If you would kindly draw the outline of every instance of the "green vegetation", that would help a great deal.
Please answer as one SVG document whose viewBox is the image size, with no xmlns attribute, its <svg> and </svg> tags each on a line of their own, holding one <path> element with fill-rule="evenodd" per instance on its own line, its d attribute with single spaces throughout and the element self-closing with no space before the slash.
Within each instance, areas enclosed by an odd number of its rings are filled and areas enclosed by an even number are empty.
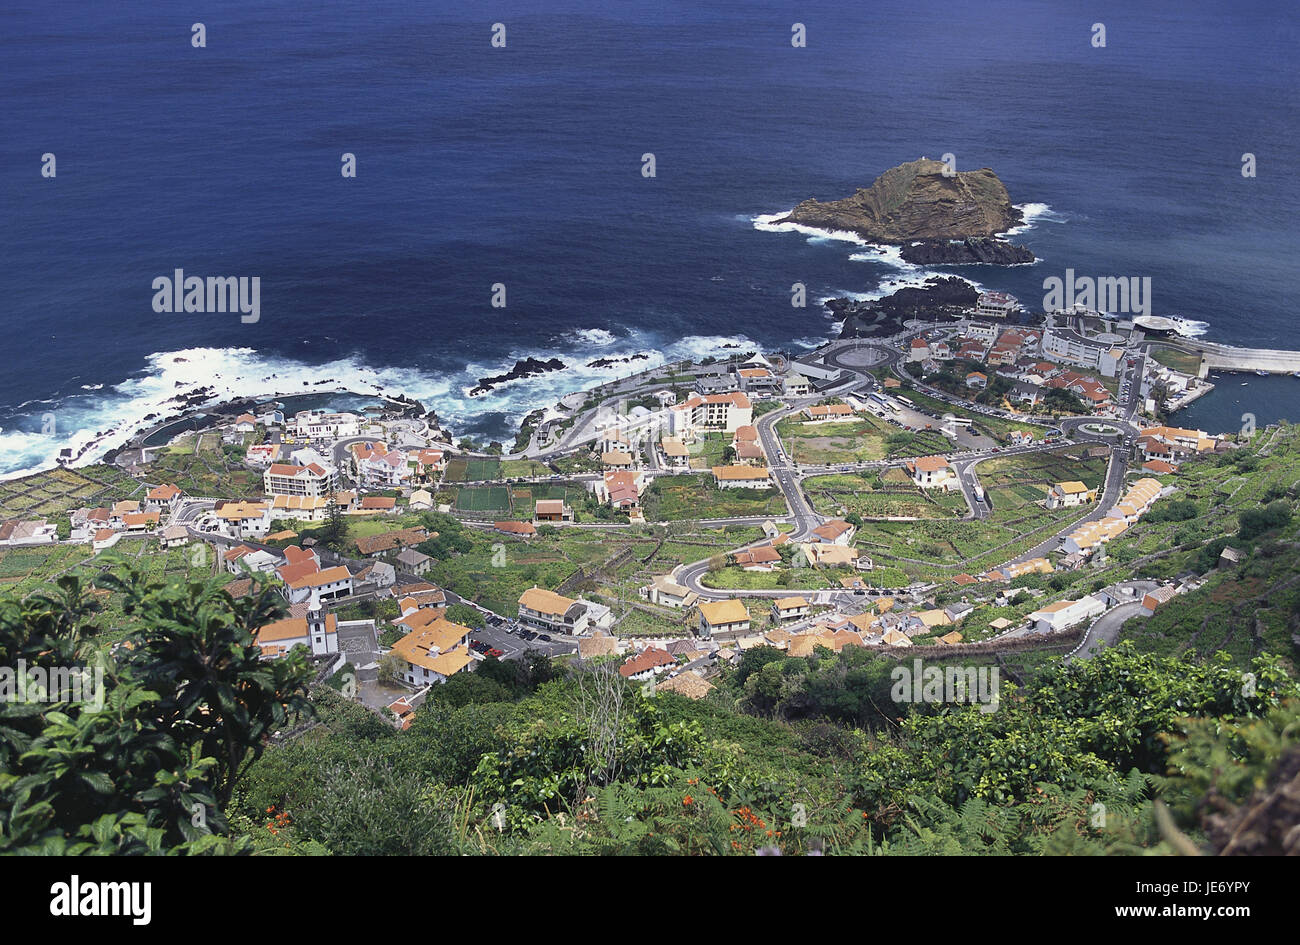
<svg viewBox="0 0 1300 945">
<path fill-rule="evenodd" d="M 796 462 L 803 464 L 828 464 L 861 461 L 871 461 L 944 452 L 951 446 L 947 438 L 935 430 L 908 432 L 870 415 L 863 415 L 846 422 L 808 422 L 794 416 L 777 422 L 777 432 L 788 455 Z"/>
<path fill-rule="evenodd" d="M 1157 347 L 1151 350 L 1151 357 L 1158 362 L 1176 371 L 1194 376 L 1199 374 L 1202 359 L 1200 355 L 1163 347 Z"/>
<path fill-rule="evenodd" d="M 920 489 L 904 474 L 901 484 L 896 477 L 888 477 L 875 470 L 854 473 L 812 477 L 804 481 L 805 491 L 820 514 L 831 516 L 856 515 L 863 519 L 898 517 L 933 519 L 949 519 L 962 517 L 969 512 L 962 493 Z"/>
<path fill-rule="evenodd" d="M 111 504 L 143 490 L 141 485 L 115 466 L 97 465 L 78 469 L 57 468 L 23 477 L 0 482 L 0 521 L 12 518 L 31 518 L 66 519 L 66 513 L 77 508 Z"/>
<path fill-rule="evenodd" d="M 184 435 L 172 444 L 158 451 L 148 467 L 148 478 L 152 481 L 173 483 L 188 495 L 254 498 L 263 496 L 263 474 L 244 465 L 245 445 L 223 445 L 220 433 L 209 432 Z M 244 441 L 250 440 L 253 434 L 245 434 Z"/>
<path fill-rule="evenodd" d="M 154 586 L 137 570 L 102 575 L 98 582 L 126 599 L 131 647 L 113 654 L 102 647 L 96 603 L 85 585 L 69 576 L 21 605 L 12 599 L 0 601 L 0 665 L 38 667 L 48 672 L 63 667 L 101 665 L 103 691 L 52 689 L 53 700 L 41 703 L 4 702 L 0 721 L 0 852 L 55 855 L 250 852 L 253 840 L 231 826 L 226 812 L 247 769 L 266 749 L 270 735 L 310 710 L 304 694 L 311 669 L 300 655 L 264 663 L 250 631 L 283 614 L 280 598 L 271 591 L 234 601 L 209 580 Z"/>
<path fill-rule="evenodd" d="M 762 489 L 720 488 L 714 485 L 710 474 L 684 474 L 656 478 L 647 489 L 641 500 L 646 521 L 664 522 L 677 520 L 782 515 L 788 514 L 782 493 L 774 487 Z"/>
<path fill-rule="evenodd" d="M 101 575 L 97 583 L 124 600 L 131 647 L 109 652 L 95 598 L 70 577 L 24 603 L 0 599 L 0 665 L 61 666 L 106 659 L 107 712 L 73 701 L 3 707 L 0 718 L 0 825 L 0 851 L 29 853 L 532 854 L 752 855 L 756 852 L 858 854 L 1127 854 L 1197 848 L 1210 852 L 1278 852 L 1293 824 L 1275 794 L 1297 758 L 1300 694 L 1281 660 L 1260 647 L 1245 663 L 1210 641 L 1169 657 L 1126 643 L 1070 666 L 1029 653 L 1014 659 L 1021 683 L 1000 677 L 996 712 L 974 704 L 913 702 L 892 655 L 852 648 L 794 659 L 770 647 L 753 648 L 713 679 L 715 689 L 700 702 L 626 683 L 609 663 L 561 666 L 535 656 L 509 663 L 492 659 L 434 689 L 406 732 L 349 699 L 339 677 L 307 689 L 311 671 L 301 656 L 262 662 L 250 631 L 284 612 L 273 591 L 233 600 L 209 579 L 154 585 L 137 569 Z M 1278 539 L 1290 521 L 1263 539 L 1246 565 L 1221 581 L 1259 581 L 1253 596 L 1219 585 L 1229 632 L 1248 633 L 1257 610 L 1294 606 L 1294 548 Z M 674 542 L 700 555 L 693 538 L 664 531 L 636 536 L 647 552 L 628 564 L 628 577 Z M 1158 824 L 1157 796 L 1173 823 Z M 1100 802 L 1108 812 L 1104 823 L 1091 816 Z M 1189 598 L 1165 605 L 1172 616 Z M 749 602 L 759 618 L 767 602 Z"/>
</svg>

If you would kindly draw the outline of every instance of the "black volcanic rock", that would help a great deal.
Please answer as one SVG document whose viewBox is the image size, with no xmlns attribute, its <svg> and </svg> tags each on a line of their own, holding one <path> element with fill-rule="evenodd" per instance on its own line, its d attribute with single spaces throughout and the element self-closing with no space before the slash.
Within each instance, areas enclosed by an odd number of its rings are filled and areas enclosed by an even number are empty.
<svg viewBox="0 0 1300 945">
<path fill-rule="evenodd" d="M 505 374 L 479 378 L 477 385 L 468 392 L 470 397 L 479 396 L 488 393 L 496 386 L 512 381 L 564 369 L 566 365 L 556 357 L 544 361 L 530 357 L 518 360 L 513 368 Z"/>
<path fill-rule="evenodd" d="M 958 277 L 932 277 L 921 287 L 905 287 L 881 299 L 859 300 L 844 298 L 829 299 L 825 304 L 835 317 L 842 320 L 840 338 L 871 337 L 886 337 L 902 331 L 907 320 L 919 317 L 934 321 L 957 320 L 967 315 L 977 301 L 978 293 L 974 286 Z"/>
<path fill-rule="evenodd" d="M 619 363 L 629 363 L 633 361 L 648 359 L 649 355 L 645 353 L 639 353 L 629 356 L 597 359 L 588 363 L 586 367 L 593 368 L 603 368 L 610 367 Z"/>
<path fill-rule="evenodd" d="M 906 262 L 921 265 L 945 265 L 981 263 L 997 265 L 1010 265 L 1035 262 L 1036 257 L 1028 248 L 1012 244 L 1003 240 L 987 238 L 970 238 L 961 241 L 928 240 L 906 245 L 901 249 L 901 256 Z"/>
</svg>

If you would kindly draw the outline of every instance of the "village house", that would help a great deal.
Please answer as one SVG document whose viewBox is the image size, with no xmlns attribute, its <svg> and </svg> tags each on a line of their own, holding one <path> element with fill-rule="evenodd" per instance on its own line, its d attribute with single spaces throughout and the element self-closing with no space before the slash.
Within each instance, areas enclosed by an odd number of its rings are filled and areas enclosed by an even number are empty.
<svg viewBox="0 0 1300 945">
<path fill-rule="evenodd" d="M 713 684 L 693 670 L 686 670 L 658 683 L 656 687 L 657 691 L 673 692 L 694 700 L 702 699 L 714 688 Z"/>
<path fill-rule="evenodd" d="M 536 527 L 532 522 L 514 521 L 499 521 L 493 523 L 493 529 L 502 534 L 506 534 L 525 539 L 530 539 L 538 533 Z"/>
<path fill-rule="evenodd" d="M 323 497 L 276 495 L 271 502 L 272 520 L 321 521 L 327 519 L 329 500 Z"/>
<path fill-rule="evenodd" d="M 1178 593 L 1178 589 L 1173 585 L 1163 585 L 1145 593 L 1142 600 L 1141 613 L 1146 616 L 1150 616 L 1160 607 L 1172 600 Z"/>
<path fill-rule="evenodd" d="M 422 489 L 417 489 L 412 492 L 408 500 L 408 508 L 413 511 L 424 510 L 431 510 L 433 506 L 433 496 L 428 490 Z"/>
<path fill-rule="evenodd" d="M 1053 509 L 1074 507 L 1094 502 L 1096 495 L 1095 490 L 1089 488 L 1080 481 L 1062 481 L 1054 484 L 1049 490 L 1046 501 L 1046 508 Z"/>
<path fill-rule="evenodd" d="M 954 471 L 947 459 L 941 456 L 927 456 L 907 461 L 906 468 L 914 483 L 921 488 L 948 487 L 956 485 Z"/>
<path fill-rule="evenodd" d="M 421 543 L 431 537 L 425 529 L 417 527 L 384 532 L 371 536 L 362 536 L 355 539 L 358 551 L 363 557 L 375 558 L 386 553 Z"/>
<path fill-rule="evenodd" d="M 417 611 L 432 611 L 440 615 L 447 608 L 446 593 L 440 589 L 429 590 L 412 592 L 401 597 L 398 602 L 401 615 L 404 617 Z"/>
<path fill-rule="evenodd" d="M 279 561 L 277 557 L 264 550 L 255 549 L 246 545 L 237 545 L 227 550 L 222 557 L 225 569 L 233 574 L 239 574 L 247 570 L 262 573 L 270 573 L 275 571 Z"/>
<path fill-rule="evenodd" d="M 150 489 L 146 495 L 145 506 L 147 510 L 163 513 L 171 511 L 179 502 L 183 494 L 181 490 L 173 484 L 161 484 Z"/>
<path fill-rule="evenodd" d="M 397 553 L 395 557 L 396 563 L 403 571 L 419 575 L 425 574 L 431 567 L 434 559 L 413 548 L 407 547 Z"/>
<path fill-rule="evenodd" d="M 439 684 L 468 667 L 472 669 L 475 661 L 466 641 L 472 631 L 468 628 L 444 619 L 437 619 L 432 622 L 408 633 L 395 643 L 390 651 L 402 660 L 401 678 L 411 685 L 420 686 Z"/>
<path fill-rule="evenodd" d="M 279 455 L 281 449 L 280 444 L 264 443 L 249 445 L 245 451 L 245 463 L 256 466 L 264 466 L 275 462 Z"/>
<path fill-rule="evenodd" d="M 619 668 L 619 674 L 627 679 L 635 681 L 643 681 L 651 678 L 677 663 L 675 659 L 665 650 L 654 647 L 649 647 L 622 664 Z"/>
<path fill-rule="evenodd" d="M 417 475 L 426 478 L 432 477 L 445 470 L 447 459 L 445 452 L 440 449 L 421 449 L 413 454 Z"/>
<path fill-rule="evenodd" d="M 848 522 L 841 519 L 830 519 L 813 529 L 811 540 L 815 543 L 825 543 L 839 545 L 849 545 L 855 532 L 855 527 Z"/>
<path fill-rule="evenodd" d="M 297 603 L 311 599 L 315 594 L 322 601 L 334 600 L 349 596 L 353 593 L 353 578 L 346 566 L 334 566 L 305 575 L 285 585 L 286 595 L 291 603 Z"/>
<path fill-rule="evenodd" d="M 812 386 L 807 376 L 793 372 L 786 376 L 783 385 L 785 395 L 791 397 L 802 397 L 812 395 Z"/>
<path fill-rule="evenodd" d="M 631 453 L 619 450 L 601 452 L 600 458 L 602 466 L 607 469 L 620 470 L 627 470 L 632 468 L 634 464 L 634 458 Z"/>
<path fill-rule="evenodd" d="M 591 486 L 598 501 L 606 502 L 614 508 L 628 512 L 630 517 L 640 517 L 640 497 L 646 486 L 647 480 L 643 472 L 638 470 L 605 471 L 601 480 L 592 481 Z"/>
<path fill-rule="evenodd" d="M 838 421 L 852 418 L 855 414 L 853 408 L 846 404 L 820 404 L 807 407 L 803 412 L 808 422 Z"/>
<path fill-rule="evenodd" d="M 584 634 L 588 629 L 589 618 L 587 602 L 569 598 L 545 589 L 534 587 L 522 592 L 518 602 L 518 617 L 521 622 L 540 630 L 576 636 Z"/>
<path fill-rule="evenodd" d="M 160 524 L 160 513 L 156 510 L 147 512 L 127 513 L 122 518 L 122 531 L 127 535 L 144 535 L 154 530 Z"/>
<path fill-rule="evenodd" d="M 97 552 L 102 551 L 115 545 L 122 535 L 115 530 L 110 528 L 100 528 L 95 531 L 91 539 L 92 545 L 92 551 Z M 0 529 L 0 534 L 2 534 L 2 529 Z"/>
<path fill-rule="evenodd" d="M 719 488 L 768 488 L 770 484 L 770 472 L 768 466 L 752 466 L 731 465 L 711 467 L 715 485 Z"/>
<path fill-rule="evenodd" d="M 97 530 L 109 527 L 111 513 L 109 509 L 105 507 L 91 509 L 83 507 L 70 512 L 70 539 L 74 541 L 90 541 Z M 4 525 L 0 525 L 1 531 Z"/>
<path fill-rule="evenodd" d="M 812 567 L 822 568 L 856 567 L 859 554 L 856 548 L 832 543 L 820 542 L 800 545 L 801 552 Z"/>
<path fill-rule="evenodd" d="M 168 549 L 187 545 L 190 540 L 190 533 L 184 525 L 171 525 L 162 530 L 159 537 L 160 545 L 163 549 Z"/>
<path fill-rule="evenodd" d="M 751 572 L 770 572 L 776 569 L 781 560 L 779 552 L 770 545 L 761 545 L 756 547 L 735 553 L 733 557 L 734 563 L 743 570 Z"/>
<path fill-rule="evenodd" d="M 563 499 L 538 499 L 535 504 L 534 522 L 538 523 L 547 522 L 572 522 L 574 517 L 574 512 Z"/>
<path fill-rule="evenodd" d="M 1034 629 L 1040 633 L 1049 633 L 1068 629 L 1105 612 L 1106 608 L 1103 601 L 1093 596 L 1088 596 L 1078 600 L 1063 600 L 1048 605 L 1030 614 L 1028 619 L 1034 623 Z"/>
<path fill-rule="evenodd" d="M 216 529 L 228 537 L 236 539 L 262 539 L 269 533 L 272 520 L 270 504 L 263 502 L 230 501 L 218 504 L 211 514 Z"/>
<path fill-rule="evenodd" d="M 694 605 L 698 598 L 697 594 L 675 581 L 669 575 L 660 575 L 652 578 L 650 583 L 641 587 L 639 591 L 641 598 L 655 605 L 677 608 L 688 608 Z"/>
<path fill-rule="evenodd" d="M 811 609 L 807 600 L 800 596 L 793 596 L 774 600 L 772 606 L 772 620 L 779 622 L 799 619 L 809 615 Z"/>
<path fill-rule="evenodd" d="M 28 520 L 10 520 L 0 524 L 0 545 L 32 545 L 52 543 L 57 540 L 57 525 L 41 518 Z"/>
<path fill-rule="evenodd" d="M 717 633 L 731 633 L 748 631 L 750 627 L 749 614 L 742 601 L 733 598 L 714 602 L 703 602 L 699 604 L 699 634 L 707 639 Z"/>
<path fill-rule="evenodd" d="M 689 469 L 689 451 L 685 444 L 680 439 L 672 437 L 664 437 L 660 443 L 660 450 L 664 461 L 664 465 L 671 469 Z"/>
</svg>

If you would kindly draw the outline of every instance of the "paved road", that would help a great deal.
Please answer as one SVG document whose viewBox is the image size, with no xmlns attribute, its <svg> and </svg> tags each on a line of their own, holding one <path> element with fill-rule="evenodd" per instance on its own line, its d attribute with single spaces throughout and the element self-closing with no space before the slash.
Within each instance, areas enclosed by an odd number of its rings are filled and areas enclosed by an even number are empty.
<svg viewBox="0 0 1300 945">
<path fill-rule="evenodd" d="M 1146 592 L 1158 586 L 1156 581 L 1132 581 L 1123 583 L 1119 586 L 1134 590 L 1135 600 L 1115 606 L 1096 620 L 1075 649 L 1064 659 L 1067 663 L 1075 659 L 1086 660 L 1091 658 L 1104 647 L 1113 646 L 1118 639 L 1120 630 L 1126 621 L 1141 614 L 1142 607 L 1141 599 Z"/>
</svg>

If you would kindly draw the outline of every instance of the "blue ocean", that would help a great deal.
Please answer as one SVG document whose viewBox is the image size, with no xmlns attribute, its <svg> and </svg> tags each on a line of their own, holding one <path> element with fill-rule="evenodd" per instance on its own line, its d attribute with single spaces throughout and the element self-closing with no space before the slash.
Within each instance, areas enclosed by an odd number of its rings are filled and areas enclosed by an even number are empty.
<svg viewBox="0 0 1300 945">
<path fill-rule="evenodd" d="M 1292 165 L 1300 128 L 1296 5 L 1288 3 L 1101 0 L 699 2 L 374 0 L 319 3 L 211 0 L 198 7 L 155 0 L 118 4 L 17 0 L 0 8 L 0 310 L 6 342 L 0 381 L 0 474 L 48 466 L 63 448 L 101 452 L 175 395 L 210 386 L 212 396 L 300 393 L 319 384 L 414 395 L 461 435 L 508 440 L 523 415 L 591 382 L 667 360 L 759 347 L 794 352 L 820 343 L 836 328 L 816 300 L 839 294 L 877 295 L 945 271 L 1037 303 L 1051 274 L 1150 276 L 1153 312 L 1202 321 L 1207 338 L 1242 345 L 1300 347 L 1292 306 L 1300 296 L 1300 180 Z M 763 227 L 762 219 L 806 199 L 845 197 L 894 164 L 952 153 L 959 169 L 993 167 L 1029 218 L 1017 237 L 1041 258 L 1030 267 L 914 267 L 851 241 Z M 249 325 L 236 313 L 154 312 L 152 281 L 177 269 L 199 276 L 259 277 L 260 319 Z M 471 386 L 526 356 L 560 357 L 567 369 L 470 398 Z M 1266 420 L 1300 415 L 1300 380 L 1278 378 L 1258 404 L 1235 383 L 1230 394 Z M 1213 407 L 1218 390 L 1196 409 L 1229 417 L 1242 405 Z M 808 286 L 809 308 L 791 308 L 792 283 Z M 340 174 L 343 153 L 355 155 L 356 178 Z M 794 23 L 804 24 L 806 47 L 791 45 Z M 1245 153 L 1255 155 L 1256 177 L 1242 176 Z M 505 47 L 492 45 L 493 23 L 504 25 Z M 505 286 L 506 307 L 491 305 L 495 285 Z M 54 154 L 56 176 L 43 176 L 44 154 Z M 654 155 L 655 177 L 642 176 L 645 154 Z M 191 44 L 199 20 L 207 45 Z"/>
</svg>

